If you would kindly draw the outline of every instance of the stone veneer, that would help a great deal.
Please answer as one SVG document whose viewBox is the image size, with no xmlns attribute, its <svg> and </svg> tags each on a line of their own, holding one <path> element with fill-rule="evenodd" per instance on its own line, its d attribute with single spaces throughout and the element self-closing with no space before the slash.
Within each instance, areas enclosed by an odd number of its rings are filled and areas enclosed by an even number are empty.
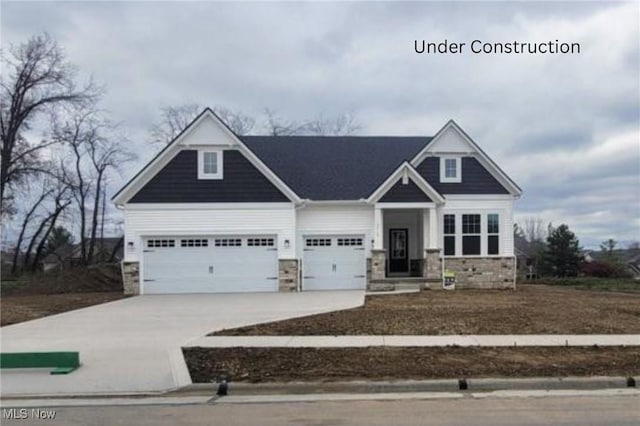
<svg viewBox="0 0 640 426">
<path fill-rule="evenodd" d="M 299 264 L 297 259 L 279 259 L 279 272 L 278 276 L 279 288 L 279 292 L 292 292 L 298 290 L 299 276 Z"/>
<path fill-rule="evenodd" d="M 427 279 L 431 279 L 433 280 L 437 279 L 442 280 L 442 261 L 440 256 L 441 250 L 439 249 L 425 249 L 424 263 L 423 270 L 423 277 Z"/>
<path fill-rule="evenodd" d="M 443 261 L 445 270 L 455 272 L 456 276 L 456 288 L 498 289 L 511 288 L 515 288 L 515 262 L 514 257 L 502 257 L 472 258 L 469 257 L 465 258 L 447 258 Z"/>
<path fill-rule="evenodd" d="M 386 250 L 371 250 L 370 280 L 380 280 L 386 278 Z"/>
<path fill-rule="evenodd" d="M 121 265 L 123 284 L 124 294 L 129 295 L 138 295 L 140 291 L 139 262 L 135 261 L 122 261 Z"/>
</svg>

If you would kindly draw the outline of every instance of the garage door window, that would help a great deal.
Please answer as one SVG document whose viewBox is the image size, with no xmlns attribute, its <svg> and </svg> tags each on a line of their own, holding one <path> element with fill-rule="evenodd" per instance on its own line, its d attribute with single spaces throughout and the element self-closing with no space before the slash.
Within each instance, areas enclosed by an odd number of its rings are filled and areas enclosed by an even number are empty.
<svg viewBox="0 0 640 426">
<path fill-rule="evenodd" d="M 175 240 L 161 239 L 154 239 L 152 240 L 148 240 L 147 243 L 147 247 L 150 248 L 171 247 L 175 247 Z"/>
<path fill-rule="evenodd" d="M 363 242 L 363 238 L 338 238 L 337 243 L 338 246 L 362 246 Z"/>
<path fill-rule="evenodd" d="M 226 238 L 222 239 L 215 239 L 215 246 L 218 247 L 237 247 L 242 246 L 242 243 L 240 238 Z"/>
<path fill-rule="evenodd" d="M 181 242 L 181 247 L 208 247 L 208 240 L 206 239 L 182 239 Z"/>
<path fill-rule="evenodd" d="M 306 240 L 306 246 L 310 247 L 311 246 L 331 246 L 331 239 L 329 238 L 311 238 Z"/>
<path fill-rule="evenodd" d="M 247 245 L 252 247 L 261 246 L 272 247 L 276 244 L 273 238 L 248 238 L 247 241 Z"/>
</svg>

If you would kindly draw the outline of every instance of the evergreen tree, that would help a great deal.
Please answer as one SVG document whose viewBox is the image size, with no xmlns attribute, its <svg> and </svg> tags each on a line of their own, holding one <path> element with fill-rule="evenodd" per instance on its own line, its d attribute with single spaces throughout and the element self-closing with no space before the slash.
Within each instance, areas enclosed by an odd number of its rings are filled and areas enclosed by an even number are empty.
<svg viewBox="0 0 640 426">
<path fill-rule="evenodd" d="M 63 226 L 57 226 L 53 228 L 47 240 L 44 253 L 46 255 L 54 252 L 55 250 L 64 245 L 73 243 L 74 239 L 73 235 Z"/>
<path fill-rule="evenodd" d="M 546 258 L 554 275 L 560 277 L 570 277 L 577 276 L 582 258 L 579 249 L 579 242 L 577 238 L 567 225 L 563 224 L 557 228 L 552 230 L 547 238 Z"/>
</svg>

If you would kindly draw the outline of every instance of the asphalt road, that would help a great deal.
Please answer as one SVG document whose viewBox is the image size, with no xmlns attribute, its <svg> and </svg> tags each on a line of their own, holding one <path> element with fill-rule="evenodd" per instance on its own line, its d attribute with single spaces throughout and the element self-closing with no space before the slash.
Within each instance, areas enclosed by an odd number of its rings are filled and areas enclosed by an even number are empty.
<svg viewBox="0 0 640 426">
<path fill-rule="evenodd" d="M 538 398 L 505 398 L 420 400 L 281 403 L 176 405 L 148 406 L 108 406 L 45 408 L 56 413 L 53 420 L 42 420 L 29 416 L 22 420 L 1 419 L 3 425 L 134 425 L 222 425 L 226 426 L 243 425 L 315 425 L 322 426 L 345 425 L 540 425 L 640 425 L 640 398 L 636 396 L 594 397 L 553 397 Z"/>
</svg>

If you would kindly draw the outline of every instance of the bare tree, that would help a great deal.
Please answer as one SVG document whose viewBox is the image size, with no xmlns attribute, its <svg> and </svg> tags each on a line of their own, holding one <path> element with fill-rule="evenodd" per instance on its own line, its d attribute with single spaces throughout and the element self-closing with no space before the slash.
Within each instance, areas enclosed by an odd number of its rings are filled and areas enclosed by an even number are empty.
<svg viewBox="0 0 640 426">
<path fill-rule="evenodd" d="M 78 216 L 81 257 L 85 265 L 91 263 L 94 258 L 96 240 L 98 235 L 99 221 L 101 209 L 101 202 L 103 203 L 109 171 L 116 170 L 136 157 L 125 148 L 122 142 L 125 138 L 115 133 L 117 129 L 94 105 L 85 105 L 80 108 L 71 108 L 65 117 L 56 117 L 53 122 L 53 136 L 56 141 L 66 148 L 60 161 L 65 183 L 71 190 Z"/>
<path fill-rule="evenodd" d="M 2 141 L 0 167 L 0 200 L 3 214 L 11 213 L 12 209 L 11 196 L 8 191 L 12 186 L 20 183 L 26 176 L 45 170 L 38 161 L 40 151 L 54 142 L 49 140 L 33 143 L 24 137 L 24 131 L 29 129 L 30 124 L 35 117 L 46 109 L 62 104 L 79 104 L 93 98 L 99 91 L 91 81 L 78 89 L 75 83 L 77 73 L 75 69 L 66 59 L 56 41 L 46 34 L 33 36 L 26 42 L 9 50 L 10 55 L 1 57 L 4 68 L 3 77 L 0 83 L 0 130 Z"/>
<path fill-rule="evenodd" d="M 529 243 L 540 242 L 545 241 L 547 234 L 541 218 L 533 217 L 528 217 L 524 219 L 524 224 L 522 230 L 526 239 Z"/>
<path fill-rule="evenodd" d="M 235 134 L 240 136 L 249 134 L 253 129 L 255 125 L 255 119 L 241 111 L 235 111 L 222 106 L 216 106 L 213 110 L 218 116 Z"/>
<path fill-rule="evenodd" d="M 164 146 L 170 142 L 192 122 L 205 108 L 197 104 L 183 104 L 175 106 L 168 106 L 161 108 L 161 116 L 159 121 L 152 125 L 151 130 L 151 143 L 160 146 Z M 217 106 L 212 109 L 224 123 L 237 135 L 245 135 L 252 131 L 255 124 L 254 118 L 240 111 L 235 111 L 222 106 Z"/>
<path fill-rule="evenodd" d="M 184 104 L 175 106 L 166 106 L 161 109 L 161 116 L 159 121 L 152 125 L 150 132 L 151 134 L 151 144 L 158 145 L 163 147 L 170 142 L 192 122 L 203 109 L 199 104 Z"/>
<path fill-rule="evenodd" d="M 46 176 L 42 181 L 44 198 L 38 198 L 36 208 L 39 210 L 29 210 L 40 212 L 37 214 L 31 214 L 29 220 L 23 222 L 23 232 L 30 224 L 34 230 L 29 238 L 29 243 L 24 253 L 22 264 L 24 269 L 36 270 L 42 257 L 46 243 L 50 234 L 55 227 L 58 220 L 71 202 L 69 189 L 64 182 L 54 177 L 56 173 L 53 170 L 51 174 Z"/>
<path fill-rule="evenodd" d="M 361 128 L 353 113 L 345 113 L 339 114 L 334 117 L 328 117 L 322 114 L 313 119 L 302 121 L 298 121 L 286 119 L 280 116 L 274 111 L 267 108 L 264 112 L 265 117 L 264 128 L 269 135 L 276 136 L 301 135 L 340 136 L 346 136 L 356 134 Z"/>
<path fill-rule="evenodd" d="M 23 219 L 20 226 L 20 230 L 14 248 L 13 261 L 11 271 L 12 274 L 16 274 L 18 266 L 19 258 L 24 240 L 26 239 L 29 225 L 34 222 L 40 208 L 47 198 L 53 193 L 53 190 L 46 181 L 42 186 L 40 193 L 35 197 L 32 205 L 25 211 Z"/>
</svg>

